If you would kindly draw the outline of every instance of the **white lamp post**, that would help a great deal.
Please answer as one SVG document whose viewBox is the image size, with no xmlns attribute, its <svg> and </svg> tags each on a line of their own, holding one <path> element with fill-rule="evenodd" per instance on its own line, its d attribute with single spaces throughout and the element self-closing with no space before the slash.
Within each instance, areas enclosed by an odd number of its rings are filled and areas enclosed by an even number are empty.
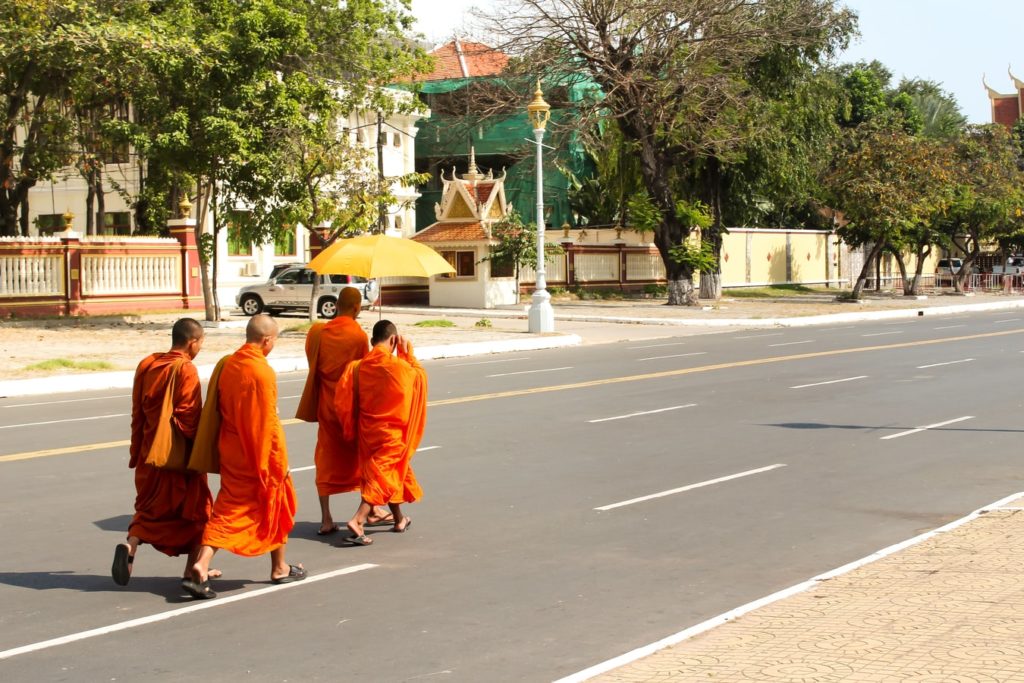
<svg viewBox="0 0 1024 683">
<path fill-rule="evenodd" d="M 528 117 L 532 125 L 536 143 L 536 191 L 537 261 L 535 286 L 528 315 L 528 332 L 533 333 L 545 333 L 554 331 L 554 316 L 549 294 L 546 289 L 546 268 L 544 251 L 545 237 L 543 190 L 542 141 L 550 115 L 550 105 L 544 101 L 539 79 L 534 98 L 527 108 Z"/>
</svg>

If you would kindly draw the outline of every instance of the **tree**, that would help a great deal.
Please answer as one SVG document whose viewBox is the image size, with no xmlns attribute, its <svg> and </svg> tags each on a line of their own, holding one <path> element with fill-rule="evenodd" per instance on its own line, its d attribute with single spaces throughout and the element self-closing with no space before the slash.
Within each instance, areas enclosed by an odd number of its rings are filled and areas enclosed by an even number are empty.
<svg viewBox="0 0 1024 683">
<path fill-rule="evenodd" d="M 490 31 L 503 39 L 503 50 L 521 58 L 517 66 L 522 70 L 561 75 L 575 71 L 598 85 L 602 96 L 582 105 L 585 117 L 614 119 L 627 142 L 635 146 L 644 187 L 660 218 L 654 229 L 654 241 L 664 261 L 669 285 L 669 305 L 696 304 L 697 298 L 693 288 L 694 270 L 690 262 L 672 259 L 671 250 L 686 241 L 691 231 L 676 214 L 677 202 L 694 199 L 682 194 L 678 170 L 688 168 L 697 160 L 720 155 L 736 136 L 745 137 L 730 120 L 749 94 L 738 74 L 770 52 L 784 48 L 806 60 L 825 55 L 843 44 L 853 25 L 853 15 L 829 0 L 536 0 L 516 0 L 489 21 Z"/>
<path fill-rule="evenodd" d="M 1019 147 L 1011 132 L 999 124 L 969 126 L 963 135 L 955 141 L 953 149 L 956 164 L 955 174 L 951 179 L 953 198 L 948 210 L 942 216 L 940 225 L 949 241 L 965 254 L 961 269 L 954 279 L 956 290 L 962 291 L 967 278 L 980 258 L 983 245 L 1009 238 L 1021 231 L 1024 212 L 1024 175 L 1020 168 Z"/>
<path fill-rule="evenodd" d="M 398 0 L 366 0 L 344 3 L 311 3 L 300 0 L 215 0 L 207 2 L 180 0 L 188 6 L 177 26 L 198 48 L 194 58 L 154 63 L 161 82 L 177 84 L 172 90 L 138 92 L 136 125 L 130 134 L 152 169 L 145 199 L 153 211 L 177 204 L 177 197 L 195 188 L 204 295 L 208 320 L 219 317 L 215 286 L 217 265 L 213 245 L 225 224 L 223 206 L 249 210 L 246 219 L 238 221 L 242 239 L 264 244 L 301 219 L 318 221 L 331 203 L 330 174 L 359 165 L 361 156 L 346 166 L 343 154 L 353 148 L 338 144 L 337 117 L 355 108 L 389 112 L 402 108 L 379 85 L 425 69 L 425 54 L 405 37 L 412 23 L 406 5 Z M 202 232 L 208 216 L 212 217 L 213 235 Z"/>
<path fill-rule="evenodd" d="M 906 245 L 910 233 L 927 222 L 949 205 L 951 169 L 935 143 L 907 133 L 900 117 L 888 119 L 880 117 L 848 131 L 841 150 L 836 156 L 828 180 L 832 206 L 841 211 L 849 222 L 837 231 L 844 241 L 852 246 L 870 246 L 868 253 L 852 293 L 852 298 L 859 298 L 872 264 L 879 254 L 887 248 L 900 249 Z"/>
<path fill-rule="evenodd" d="M 28 192 L 36 183 L 50 179 L 56 171 L 74 162 L 83 121 L 78 115 L 102 94 L 109 99 L 121 98 L 139 86 L 149 73 L 142 65 L 149 59 L 175 59 L 192 48 L 174 34 L 166 20 L 149 12 L 153 4 L 144 0 L 95 0 L 91 2 L 67 2 L 56 0 L 13 0 L 0 5 L 0 40 L 5 58 L 0 66 L 0 109 L 4 113 L 0 136 L 0 232 L 5 235 L 28 234 Z M 167 4 L 173 17 L 173 1 Z M 96 165 L 89 164 L 90 173 Z"/>
</svg>

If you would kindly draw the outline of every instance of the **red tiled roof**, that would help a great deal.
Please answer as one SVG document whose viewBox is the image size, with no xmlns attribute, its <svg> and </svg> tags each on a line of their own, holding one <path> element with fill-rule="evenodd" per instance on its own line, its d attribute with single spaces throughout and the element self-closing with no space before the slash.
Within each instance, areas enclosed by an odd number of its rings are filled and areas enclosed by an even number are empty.
<svg viewBox="0 0 1024 683">
<path fill-rule="evenodd" d="M 488 238 L 480 222 L 467 222 L 465 223 L 436 223 L 415 234 L 411 239 L 418 242 L 452 242 L 487 241 Z"/>
<path fill-rule="evenodd" d="M 475 189 L 476 199 L 478 203 L 483 204 L 487 202 L 495 186 L 495 182 L 486 182 L 482 183 L 477 183 L 474 189 Z"/>
<path fill-rule="evenodd" d="M 496 75 L 504 69 L 509 60 L 507 55 L 481 43 L 459 41 L 466 70 L 462 67 L 455 41 L 450 41 L 429 53 L 435 58 L 435 68 L 433 72 L 421 75 L 415 80 L 428 81 Z"/>
</svg>

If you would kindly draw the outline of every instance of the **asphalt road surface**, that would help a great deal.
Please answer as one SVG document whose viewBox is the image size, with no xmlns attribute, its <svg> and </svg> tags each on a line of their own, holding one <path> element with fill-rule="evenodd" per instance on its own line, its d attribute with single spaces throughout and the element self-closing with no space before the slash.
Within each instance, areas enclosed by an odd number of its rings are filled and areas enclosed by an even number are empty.
<svg viewBox="0 0 1024 683">
<path fill-rule="evenodd" d="M 1005 312 L 816 328 L 736 331 L 638 342 L 428 362 L 431 401 L 426 437 L 413 464 L 427 495 L 408 510 L 415 523 L 404 536 L 378 529 L 372 547 L 343 547 L 340 534 L 320 539 L 312 457 L 316 426 L 285 422 L 300 510 L 287 555 L 310 570 L 308 581 L 270 589 L 268 559 L 217 555 L 219 599 L 193 603 L 177 587 L 184 561 L 141 548 L 129 587 L 114 586 L 109 574 L 112 551 L 130 521 L 135 488 L 127 462 L 129 396 L 117 391 L 0 400 L 3 544 L 0 574 L 0 680 L 151 680 L 548 681 L 565 676 L 935 527 L 1024 487 L 1020 457 L 1024 318 Z M 280 415 L 294 414 L 303 376 L 280 375 Z M 333 498 L 336 519 L 345 520 L 358 501 L 351 493 Z"/>
</svg>

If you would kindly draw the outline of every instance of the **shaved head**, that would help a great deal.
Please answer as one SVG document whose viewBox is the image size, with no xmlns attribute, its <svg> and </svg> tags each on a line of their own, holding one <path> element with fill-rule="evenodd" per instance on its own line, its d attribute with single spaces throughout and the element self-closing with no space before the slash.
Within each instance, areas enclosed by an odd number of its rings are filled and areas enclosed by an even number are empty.
<svg viewBox="0 0 1024 683">
<path fill-rule="evenodd" d="M 246 343 L 259 343 L 268 337 L 276 337 L 278 334 L 278 326 L 275 320 L 271 316 L 264 314 L 259 314 L 252 317 L 248 323 L 246 329 Z"/>
<path fill-rule="evenodd" d="M 337 305 L 339 314 L 355 318 L 361 310 L 362 298 L 362 294 L 358 289 L 351 287 L 344 287 L 339 296 Z"/>
<path fill-rule="evenodd" d="M 379 320 L 374 326 L 372 330 L 371 344 L 375 346 L 390 339 L 398 334 L 396 326 L 391 321 L 385 320 Z"/>
<path fill-rule="evenodd" d="M 182 318 L 175 322 L 172 328 L 172 347 L 180 348 L 186 345 L 191 341 L 197 339 L 201 339 L 204 335 L 204 330 L 199 322 L 191 318 Z"/>
</svg>

